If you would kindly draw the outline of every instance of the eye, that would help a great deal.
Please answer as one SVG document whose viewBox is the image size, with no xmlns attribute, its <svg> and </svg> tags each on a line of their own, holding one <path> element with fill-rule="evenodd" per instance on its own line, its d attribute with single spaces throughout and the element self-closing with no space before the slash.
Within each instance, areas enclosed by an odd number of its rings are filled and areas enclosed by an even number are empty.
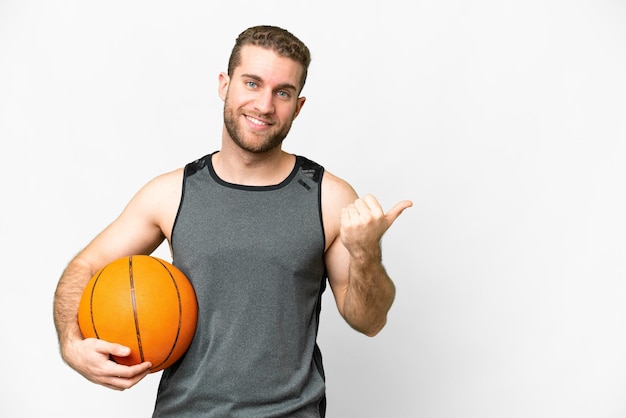
<svg viewBox="0 0 626 418">
<path fill-rule="evenodd" d="M 246 84 L 249 88 L 256 88 L 258 86 L 256 82 L 254 81 L 247 81 Z"/>
<path fill-rule="evenodd" d="M 277 95 L 282 98 L 288 98 L 290 97 L 290 93 L 284 90 L 281 90 L 277 92 Z"/>
</svg>

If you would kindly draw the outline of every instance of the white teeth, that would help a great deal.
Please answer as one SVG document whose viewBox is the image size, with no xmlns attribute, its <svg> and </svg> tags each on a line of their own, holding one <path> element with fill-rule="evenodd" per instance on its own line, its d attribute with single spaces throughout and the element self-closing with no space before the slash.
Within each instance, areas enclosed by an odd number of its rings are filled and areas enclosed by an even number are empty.
<svg viewBox="0 0 626 418">
<path fill-rule="evenodd" d="M 267 124 L 257 119 L 247 116 L 248 120 L 254 124 L 259 125 L 264 125 Z"/>
</svg>

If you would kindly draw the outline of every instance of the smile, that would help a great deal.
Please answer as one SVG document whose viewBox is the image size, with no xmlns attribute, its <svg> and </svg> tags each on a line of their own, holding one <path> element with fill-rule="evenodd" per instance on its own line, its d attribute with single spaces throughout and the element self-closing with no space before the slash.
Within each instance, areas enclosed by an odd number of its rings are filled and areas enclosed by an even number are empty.
<svg viewBox="0 0 626 418">
<path fill-rule="evenodd" d="M 265 122 L 253 117 L 247 115 L 245 116 L 248 121 L 255 125 L 262 126 L 264 126 L 271 125 L 267 122 Z"/>
</svg>

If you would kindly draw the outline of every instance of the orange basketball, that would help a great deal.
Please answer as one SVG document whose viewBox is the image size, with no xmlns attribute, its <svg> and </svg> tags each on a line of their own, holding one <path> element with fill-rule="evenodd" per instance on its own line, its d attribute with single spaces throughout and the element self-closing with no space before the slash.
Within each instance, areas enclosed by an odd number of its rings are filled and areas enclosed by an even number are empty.
<svg viewBox="0 0 626 418">
<path fill-rule="evenodd" d="M 180 270 L 171 264 L 158 258 L 146 255 L 135 255 L 118 259 L 105 266 L 92 277 L 83 292 L 78 311 L 78 321 L 81 332 L 85 338 L 91 337 L 121 344 L 132 348 L 128 357 L 113 357 L 119 364 L 132 365 L 147 361 L 152 363 L 151 373 L 159 371 L 170 366 L 182 356 L 188 348 L 194 335 L 197 319 L 197 302 L 192 285 Z"/>
</svg>

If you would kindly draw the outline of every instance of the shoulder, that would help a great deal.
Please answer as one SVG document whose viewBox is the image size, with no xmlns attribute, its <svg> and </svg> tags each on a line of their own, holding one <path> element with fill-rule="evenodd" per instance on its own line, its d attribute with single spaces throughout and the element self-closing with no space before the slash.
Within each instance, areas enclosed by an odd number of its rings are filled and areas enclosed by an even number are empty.
<svg viewBox="0 0 626 418">
<path fill-rule="evenodd" d="M 165 238 L 170 239 L 172 228 L 178 207 L 182 190 L 182 169 L 177 169 L 170 172 L 156 176 L 147 182 L 135 194 L 117 218 L 90 243 L 91 253 L 99 257 L 106 255 L 107 259 L 113 259 L 123 255 L 136 254 L 150 254 Z M 97 263 L 101 266 L 105 264 Z"/>
<path fill-rule="evenodd" d="M 353 187 L 345 180 L 337 176 L 330 172 L 325 171 L 322 181 L 322 205 L 328 204 L 329 206 L 338 205 L 342 208 L 348 204 L 353 202 L 358 196 Z"/>
<path fill-rule="evenodd" d="M 341 210 L 358 199 L 358 195 L 352 186 L 345 180 L 325 170 L 322 180 L 321 193 L 321 206 L 324 229 L 327 240 L 327 246 L 331 244 L 338 235 L 341 224 Z"/>
<path fill-rule="evenodd" d="M 158 224 L 163 224 L 167 226 L 172 223 L 182 195 L 182 185 L 184 169 L 179 168 L 169 172 L 158 175 L 147 182 L 135 195 L 128 206 L 126 210 L 136 211 L 143 214 Z"/>
<path fill-rule="evenodd" d="M 144 194 L 151 199 L 160 198 L 170 199 L 181 193 L 184 168 L 178 168 L 169 172 L 161 174 L 153 178 L 145 184 L 138 194 Z"/>
</svg>

